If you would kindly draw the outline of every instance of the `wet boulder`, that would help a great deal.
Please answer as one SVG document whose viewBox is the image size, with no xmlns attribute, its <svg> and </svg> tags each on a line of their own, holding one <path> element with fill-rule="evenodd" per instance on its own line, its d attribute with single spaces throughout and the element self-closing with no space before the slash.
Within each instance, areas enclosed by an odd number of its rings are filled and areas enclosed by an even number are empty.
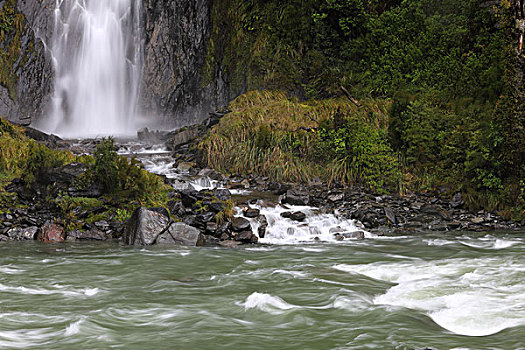
<svg viewBox="0 0 525 350">
<path fill-rule="evenodd" d="M 180 222 L 172 223 L 166 231 L 157 237 L 156 244 L 168 244 L 188 246 L 200 246 L 204 245 L 204 238 L 202 234 L 198 229 Z"/>
<path fill-rule="evenodd" d="M 285 204 L 297 205 L 304 206 L 309 204 L 310 197 L 308 193 L 306 192 L 294 190 L 288 190 L 282 201 Z"/>
<path fill-rule="evenodd" d="M 154 243 L 159 235 L 163 233 L 167 228 L 169 223 L 169 219 L 165 214 L 142 207 L 134 211 L 130 219 L 125 224 L 123 235 L 123 240 L 125 244 L 132 245 L 150 245 Z"/>
<path fill-rule="evenodd" d="M 266 216 L 264 215 L 259 215 L 257 218 L 257 220 L 259 224 L 258 230 L 258 234 L 259 238 L 264 238 L 266 234 L 266 230 L 268 226 L 268 222 Z"/>
<path fill-rule="evenodd" d="M 248 218 L 255 218 L 259 216 L 260 212 L 260 210 L 255 208 L 245 208 L 245 210 L 243 210 L 243 215 Z"/>
<path fill-rule="evenodd" d="M 251 231 L 243 231 L 239 233 L 238 233 L 235 235 L 234 236 L 235 240 L 240 242 L 247 243 L 251 243 L 253 244 L 258 242 L 258 237 Z"/>
<path fill-rule="evenodd" d="M 37 238 L 45 243 L 60 243 L 64 242 L 65 238 L 65 232 L 63 227 L 57 224 L 47 221 L 41 228 Z"/>
<path fill-rule="evenodd" d="M 244 231 L 249 230 L 251 226 L 249 221 L 246 219 L 241 217 L 237 217 L 233 219 L 232 224 L 232 230 L 236 232 L 240 232 Z"/>
</svg>

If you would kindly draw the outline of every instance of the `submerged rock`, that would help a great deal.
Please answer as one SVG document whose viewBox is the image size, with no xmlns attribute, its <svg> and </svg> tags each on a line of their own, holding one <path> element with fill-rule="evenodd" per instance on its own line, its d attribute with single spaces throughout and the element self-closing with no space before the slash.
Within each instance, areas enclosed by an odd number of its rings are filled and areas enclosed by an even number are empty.
<svg viewBox="0 0 525 350">
<path fill-rule="evenodd" d="M 165 215 L 161 213 L 142 207 L 134 211 L 130 219 L 126 223 L 123 234 L 123 240 L 125 244 L 132 245 L 150 245 L 154 243 L 159 235 L 167 229 L 169 222 L 169 218 Z"/>
</svg>

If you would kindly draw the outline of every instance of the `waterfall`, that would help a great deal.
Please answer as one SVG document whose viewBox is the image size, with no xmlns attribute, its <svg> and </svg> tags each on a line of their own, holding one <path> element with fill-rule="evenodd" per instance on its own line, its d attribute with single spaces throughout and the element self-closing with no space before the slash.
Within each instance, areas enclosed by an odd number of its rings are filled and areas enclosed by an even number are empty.
<svg viewBox="0 0 525 350">
<path fill-rule="evenodd" d="M 129 134 L 133 132 L 137 113 L 136 109 L 142 68 L 142 56 L 140 30 L 140 0 L 57 0 L 55 11 L 55 27 L 52 48 L 53 61 L 55 69 L 54 94 L 52 100 L 52 111 L 43 129 L 67 136 L 89 136 Z"/>
</svg>

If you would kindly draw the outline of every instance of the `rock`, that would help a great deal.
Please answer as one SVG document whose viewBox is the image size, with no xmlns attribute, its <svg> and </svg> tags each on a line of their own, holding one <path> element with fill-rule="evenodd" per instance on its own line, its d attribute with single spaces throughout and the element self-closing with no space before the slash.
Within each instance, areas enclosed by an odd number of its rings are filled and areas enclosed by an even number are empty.
<svg viewBox="0 0 525 350">
<path fill-rule="evenodd" d="M 204 245 L 204 238 L 200 231 L 193 227 L 180 222 L 172 223 L 166 231 L 157 237 L 156 244 L 171 244 L 189 246 L 200 246 Z"/>
<path fill-rule="evenodd" d="M 218 181 L 222 181 L 225 179 L 224 175 L 213 169 L 204 168 L 206 169 L 202 169 L 198 174 L 198 175 L 203 177 L 207 177 L 213 180 Z"/>
<path fill-rule="evenodd" d="M 304 206 L 309 204 L 309 194 L 306 192 L 299 191 L 293 190 L 288 190 L 285 196 L 282 201 L 284 204 L 299 205 Z"/>
<path fill-rule="evenodd" d="M 181 191 L 181 199 L 182 203 L 185 207 L 190 208 L 197 202 L 197 199 L 196 194 L 197 196 L 197 191 L 191 190 L 183 190 L 185 191 Z"/>
<path fill-rule="evenodd" d="M 10 239 L 15 240 L 34 240 L 36 236 L 38 231 L 38 227 L 34 226 L 30 226 L 32 227 L 22 228 L 13 228 L 7 231 L 7 235 Z"/>
<path fill-rule="evenodd" d="M 474 224 L 480 224 L 484 222 L 486 220 L 482 217 L 475 217 L 471 219 L 471 222 Z"/>
<path fill-rule="evenodd" d="M 238 247 L 240 243 L 236 241 L 232 240 L 225 240 L 218 243 L 222 246 L 228 248 L 238 248 Z"/>
<path fill-rule="evenodd" d="M 123 238 L 124 243 L 130 245 L 150 245 L 154 243 L 159 235 L 167 229 L 169 222 L 169 218 L 162 214 L 143 207 L 141 207 L 134 211 L 131 217 L 126 223 L 124 227 Z"/>
<path fill-rule="evenodd" d="M 166 144 L 168 150 L 173 151 L 180 146 L 186 144 L 194 139 L 199 136 L 199 130 L 197 125 L 192 126 L 177 130 L 168 134 Z"/>
<path fill-rule="evenodd" d="M 87 170 L 86 166 L 82 163 L 75 162 L 63 166 L 58 168 L 51 169 L 46 175 L 46 180 L 50 183 L 56 183 L 54 182 L 71 184 L 74 180 L 86 172 Z"/>
<path fill-rule="evenodd" d="M 190 170 L 196 166 L 197 165 L 193 162 L 180 162 L 177 166 L 177 168 L 179 171 L 186 172 L 190 171 Z"/>
<path fill-rule="evenodd" d="M 336 194 L 332 194 L 327 197 L 327 199 L 331 202 L 335 202 L 342 201 L 344 198 L 344 193 L 338 193 Z"/>
<path fill-rule="evenodd" d="M 64 242 L 65 238 L 65 233 L 63 227 L 54 223 L 48 221 L 42 226 L 38 235 L 38 239 L 46 243 L 60 243 Z"/>
<path fill-rule="evenodd" d="M 224 210 L 225 206 L 223 202 L 212 202 L 208 204 L 209 209 L 215 212 L 216 213 L 220 212 Z"/>
<path fill-rule="evenodd" d="M 218 229 L 218 224 L 214 222 L 207 222 L 206 226 L 206 230 L 205 230 L 207 234 L 214 235 L 217 233 Z"/>
<path fill-rule="evenodd" d="M 260 210 L 255 208 L 246 208 L 246 210 L 243 210 L 243 215 L 248 218 L 255 218 L 259 216 L 260 214 Z"/>
<path fill-rule="evenodd" d="M 290 218 L 293 220 L 301 222 L 305 220 L 306 218 L 306 214 L 300 211 L 296 211 L 296 212 L 291 213 Z"/>
<path fill-rule="evenodd" d="M 8 237 L 2 234 L 0 234 L 0 242 L 4 242 L 8 241 Z"/>
<path fill-rule="evenodd" d="M 215 218 L 215 213 L 211 212 L 205 212 L 199 214 L 195 217 L 195 221 L 194 225 L 198 227 L 205 228 L 207 223 L 211 221 Z"/>
<path fill-rule="evenodd" d="M 80 197 L 97 198 L 103 195 L 104 193 L 104 189 L 102 185 L 102 184 L 97 183 L 93 183 L 85 188 L 77 188 L 73 186 L 68 188 L 68 194 L 73 197 Z"/>
<path fill-rule="evenodd" d="M 439 215 L 440 213 L 440 209 L 438 206 L 431 204 L 426 204 L 422 206 L 421 205 L 420 211 L 421 209 L 421 212 L 431 215 Z"/>
<path fill-rule="evenodd" d="M 259 238 L 264 238 L 266 233 L 266 230 L 268 226 L 268 222 L 266 216 L 262 215 L 257 216 L 257 220 L 259 224 L 258 230 L 258 234 Z"/>
<path fill-rule="evenodd" d="M 167 136 L 166 132 L 156 131 L 151 131 L 147 128 L 142 128 L 137 131 L 137 136 L 139 140 L 147 142 L 151 144 L 159 144 L 163 142 L 163 140 L 165 140 Z"/>
<path fill-rule="evenodd" d="M 109 236 L 108 234 L 102 231 L 95 228 L 92 229 L 88 231 L 85 231 L 75 230 L 68 233 L 67 235 L 67 239 L 71 239 L 80 240 L 106 240 L 110 237 Z"/>
<path fill-rule="evenodd" d="M 217 197 L 218 200 L 222 201 L 226 201 L 230 199 L 231 199 L 231 192 L 227 189 L 215 189 L 213 192 L 213 196 Z"/>
<path fill-rule="evenodd" d="M 464 200 L 463 200 L 461 192 L 457 192 L 453 197 L 451 201 L 450 202 L 450 206 L 453 208 L 461 208 L 464 204 Z"/>
<path fill-rule="evenodd" d="M 344 237 L 346 239 L 358 239 L 360 240 L 365 239 L 365 235 L 363 231 L 356 231 L 354 232 L 345 232 L 341 234 L 340 235 Z"/>
<path fill-rule="evenodd" d="M 339 226 L 335 226 L 337 227 L 332 227 L 329 229 L 329 233 L 332 234 L 339 234 L 344 232 L 344 230 Z"/>
<path fill-rule="evenodd" d="M 240 232 L 248 230 L 251 226 L 249 221 L 246 219 L 242 217 L 235 217 L 232 222 L 232 230 L 236 232 Z"/>
<path fill-rule="evenodd" d="M 396 217 L 393 210 L 391 208 L 385 207 L 384 206 L 384 211 L 385 215 L 390 222 L 391 223 L 395 225 L 396 223 Z"/>
<path fill-rule="evenodd" d="M 292 212 L 288 211 L 286 212 L 284 212 L 280 213 L 280 216 L 284 218 L 291 218 Z"/>
<path fill-rule="evenodd" d="M 258 239 L 256 235 L 254 235 L 252 231 L 241 231 L 235 238 L 236 240 L 245 243 L 257 243 L 258 241 Z"/>
<path fill-rule="evenodd" d="M 343 241 L 344 239 L 344 238 L 342 235 L 338 234 L 337 234 L 333 237 L 338 241 Z"/>
</svg>

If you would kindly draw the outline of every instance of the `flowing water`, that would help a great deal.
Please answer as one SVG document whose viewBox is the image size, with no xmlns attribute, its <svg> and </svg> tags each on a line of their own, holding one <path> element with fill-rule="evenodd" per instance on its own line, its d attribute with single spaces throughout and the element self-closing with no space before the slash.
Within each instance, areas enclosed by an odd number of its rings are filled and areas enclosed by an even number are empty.
<svg viewBox="0 0 525 350">
<path fill-rule="evenodd" d="M 126 134 L 135 131 L 136 108 L 141 76 L 142 60 L 140 33 L 140 1 L 132 0 L 56 0 L 54 37 L 51 47 L 55 72 L 55 89 L 53 97 L 51 115 L 39 127 L 47 131 L 70 137 L 77 135 L 88 136 Z"/>
<path fill-rule="evenodd" d="M 525 349 L 525 233 L 474 233 L 381 237 L 366 232 L 364 240 L 335 241 L 329 229 L 337 227 L 349 232 L 360 228 L 354 222 L 312 208 L 296 207 L 307 214 L 306 224 L 299 225 L 278 215 L 284 208 L 259 204 L 262 211 L 270 223 L 263 244 L 232 249 L 213 247 L 192 248 L 180 247 L 128 247 L 113 243 L 68 243 L 61 245 L 44 245 L 39 242 L 0 244 L 0 349 L 77 349 L 81 348 L 170 349 L 422 349 Z M 198 188 L 219 186 L 218 182 L 188 175 L 173 168 L 173 160 L 161 146 L 145 147 L 131 142 L 120 150 L 121 155 L 136 152 L 147 168 L 176 180 L 178 185 Z M 236 193 L 239 198 L 255 196 L 245 191 Z"/>
<path fill-rule="evenodd" d="M 77 349 L 82 348 L 175 349 L 412 349 L 428 347 L 439 349 L 524 349 L 525 342 L 525 233 L 497 235 L 473 234 L 428 236 L 380 237 L 350 242 L 247 246 L 239 249 L 166 247 L 135 248 L 106 243 L 90 243 L 55 245 L 8 243 L 0 245 L 0 349 Z"/>
</svg>

